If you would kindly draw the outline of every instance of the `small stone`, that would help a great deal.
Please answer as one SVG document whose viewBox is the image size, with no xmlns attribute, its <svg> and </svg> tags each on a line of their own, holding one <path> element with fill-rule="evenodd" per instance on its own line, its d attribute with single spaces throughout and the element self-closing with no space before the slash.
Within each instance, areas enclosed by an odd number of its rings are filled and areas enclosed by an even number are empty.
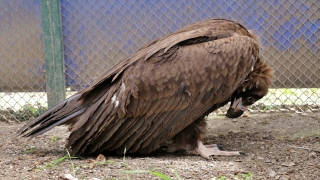
<svg viewBox="0 0 320 180">
<path fill-rule="evenodd" d="M 305 163 L 309 166 L 314 166 L 314 164 L 307 162 L 309 163 Z"/>
<path fill-rule="evenodd" d="M 292 162 L 285 162 L 280 165 L 287 167 L 290 167 L 296 165 Z"/>
<path fill-rule="evenodd" d="M 284 176 L 284 175 L 280 177 L 279 180 L 288 180 L 287 176 Z"/>
<path fill-rule="evenodd" d="M 265 162 L 266 163 L 272 163 L 270 159 L 266 159 Z"/>
<path fill-rule="evenodd" d="M 291 174 L 294 173 L 294 169 L 291 169 L 287 171 L 287 174 Z"/>
<path fill-rule="evenodd" d="M 277 175 L 275 171 L 274 172 L 273 170 L 269 172 L 269 177 L 272 178 L 273 178 Z"/>
<path fill-rule="evenodd" d="M 311 152 L 308 156 L 312 158 L 316 158 L 317 156 L 316 152 Z"/>
</svg>

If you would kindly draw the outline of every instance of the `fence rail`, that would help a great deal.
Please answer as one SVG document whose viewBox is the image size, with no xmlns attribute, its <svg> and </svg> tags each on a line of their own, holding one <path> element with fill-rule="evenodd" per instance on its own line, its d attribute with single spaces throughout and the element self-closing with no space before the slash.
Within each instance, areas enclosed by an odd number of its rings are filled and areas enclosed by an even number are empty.
<svg viewBox="0 0 320 180">
<path fill-rule="evenodd" d="M 128 1 L 122 0 L 116 1 L 110 0 L 102 1 L 94 0 L 90 1 L 84 0 L 57 0 L 49 2 L 58 2 L 60 6 L 61 27 L 64 63 L 65 70 L 61 72 L 65 80 L 66 92 L 77 91 L 91 84 L 97 77 L 123 59 L 133 53 L 143 45 L 155 39 L 191 23 L 207 19 L 220 17 L 237 21 L 249 29 L 255 30 L 261 36 L 262 50 L 262 57 L 268 61 L 275 69 L 276 79 L 273 88 L 268 95 L 257 108 L 261 110 L 265 110 L 277 105 L 277 110 L 286 107 L 304 110 L 319 110 L 320 98 L 320 71 L 319 50 L 320 2 L 316 0 L 291 0 L 287 1 L 273 0 L 255 1 L 251 0 L 229 1 L 219 0 L 215 1 L 207 0 L 179 1 L 157 0 Z M 18 0 L 14 1 L 6 0 L 0 0 L 0 11 L 1 24 L 0 33 L 0 59 L 1 63 L 0 74 L 0 114 L 9 114 L 16 119 L 16 113 L 34 108 L 37 112 L 40 107 L 47 106 L 47 94 L 42 92 L 49 92 L 48 82 L 49 76 L 44 54 L 46 35 L 43 31 L 45 27 L 42 23 L 46 11 L 41 10 L 41 0 Z M 50 1 L 42 0 L 42 3 Z"/>
</svg>

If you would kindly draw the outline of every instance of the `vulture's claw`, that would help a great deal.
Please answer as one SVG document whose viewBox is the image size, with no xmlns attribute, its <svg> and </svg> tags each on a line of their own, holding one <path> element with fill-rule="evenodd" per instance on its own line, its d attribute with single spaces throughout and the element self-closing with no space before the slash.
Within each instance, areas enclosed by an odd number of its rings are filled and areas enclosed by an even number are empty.
<svg viewBox="0 0 320 180">
<path fill-rule="evenodd" d="M 244 152 L 240 151 L 239 150 L 240 155 L 247 156 Z"/>
<path fill-rule="evenodd" d="M 222 146 L 224 145 L 218 144 L 217 143 L 217 147 L 219 150 L 223 150 L 224 147 Z"/>
<path fill-rule="evenodd" d="M 203 145 L 202 141 L 198 141 L 198 146 L 195 151 L 195 152 L 192 153 L 198 154 L 207 159 L 213 159 L 210 157 L 214 155 L 231 156 L 238 156 L 244 154 L 243 152 L 235 151 L 223 151 L 219 150 L 218 146 L 216 144 L 204 145 Z"/>
</svg>

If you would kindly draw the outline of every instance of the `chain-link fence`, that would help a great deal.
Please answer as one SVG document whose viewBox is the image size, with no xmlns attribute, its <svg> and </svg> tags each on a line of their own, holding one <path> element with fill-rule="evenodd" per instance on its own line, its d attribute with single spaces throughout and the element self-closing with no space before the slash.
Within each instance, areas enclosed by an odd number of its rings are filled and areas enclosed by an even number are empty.
<svg viewBox="0 0 320 180">
<path fill-rule="evenodd" d="M 268 96 L 264 98 L 256 108 L 262 110 L 291 110 L 308 111 L 319 110 L 320 98 L 320 54 L 319 50 L 320 2 L 316 0 L 281 1 L 277 0 L 252 1 L 196 0 L 192 1 L 182 0 L 178 1 L 160 0 L 128 1 L 68 0 L 60 0 L 64 51 L 66 85 L 69 92 L 77 91 L 87 86 L 108 69 L 147 43 L 191 23 L 207 19 L 220 17 L 237 21 L 249 29 L 255 30 L 261 36 L 262 50 L 262 56 L 275 68 L 276 81 Z M 4 117 L 8 119 L 17 118 L 27 119 L 43 111 L 42 107 L 46 106 L 45 81 L 45 69 L 43 51 L 40 0 L 19 0 L 15 1 L 0 0 L 0 25 L 0 58 L 2 65 L 0 69 L 0 114 L 8 114 L 13 118 Z M 22 113 L 30 114 L 17 116 Z"/>
<path fill-rule="evenodd" d="M 31 118 L 39 112 L 40 107 L 46 106 L 45 81 L 46 81 L 42 36 L 41 17 L 40 0 L 28 0 L 20 1 L 0 0 L 0 60 L 1 64 L 0 71 L 0 120 L 13 120 L 11 119 L 23 120 Z"/>
</svg>

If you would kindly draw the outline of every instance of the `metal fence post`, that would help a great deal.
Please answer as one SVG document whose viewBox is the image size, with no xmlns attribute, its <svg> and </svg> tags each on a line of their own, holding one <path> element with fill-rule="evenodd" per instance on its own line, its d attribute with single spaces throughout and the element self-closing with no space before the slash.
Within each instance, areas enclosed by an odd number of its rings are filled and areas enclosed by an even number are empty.
<svg viewBox="0 0 320 180">
<path fill-rule="evenodd" d="M 63 49 L 63 45 L 61 27 L 60 4 L 60 0 L 41 0 L 42 20 L 43 35 L 45 63 L 46 63 L 46 89 L 48 101 L 48 106 L 49 108 L 53 106 L 61 101 L 65 99 L 65 79 L 64 68 Z"/>
</svg>

